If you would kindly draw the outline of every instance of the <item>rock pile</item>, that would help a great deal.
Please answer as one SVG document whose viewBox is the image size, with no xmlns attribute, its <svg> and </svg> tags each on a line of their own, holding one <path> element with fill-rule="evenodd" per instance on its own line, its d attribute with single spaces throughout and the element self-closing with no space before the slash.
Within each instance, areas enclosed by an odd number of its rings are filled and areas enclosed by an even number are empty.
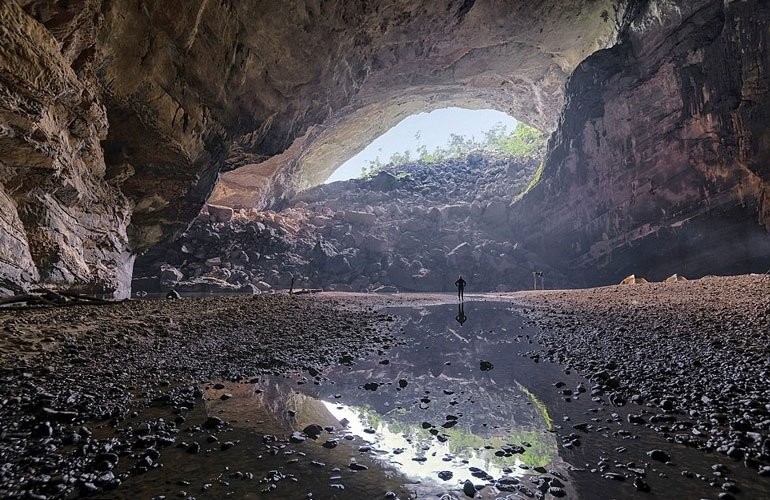
<svg viewBox="0 0 770 500">
<path fill-rule="evenodd" d="M 616 286 L 570 292 L 550 292 L 539 297 L 537 307 L 526 312 L 542 330 L 540 340 L 544 349 L 530 354 L 534 358 L 544 358 L 564 364 L 582 374 L 594 384 L 587 389 L 592 398 L 605 398 L 615 407 L 630 406 L 635 413 L 628 416 L 629 423 L 650 427 L 663 435 L 667 441 L 723 455 L 764 475 L 770 473 L 770 410 L 767 333 L 770 305 L 768 299 L 769 281 L 762 275 L 732 277 L 711 277 L 675 283 L 650 283 L 632 287 Z M 653 451 L 652 460 L 667 461 L 665 456 Z"/>
<path fill-rule="evenodd" d="M 309 286 L 348 291 L 450 291 L 458 273 L 467 277 L 471 291 L 506 290 L 530 287 L 532 270 L 548 270 L 552 278 L 556 274 L 516 242 L 508 221 L 511 211 L 531 180 L 539 162 L 534 159 L 522 160 L 472 152 L 465 159 L 451 159 L 431 164 L 417 162 L 385 169 L 369 179 L 358 179 L 322 185 L 300 193 L 278 212 L 237 211 L 231 216 L 220 207 L 209 207 L 178 240 L 168 247 L 154 249 L 136 262 L 134 290 L 157 291 L 173 288 L 189 291 L 264 291 L 275 287 L 289 288 L 293 277 L 298 288 Z"/>
</svg>

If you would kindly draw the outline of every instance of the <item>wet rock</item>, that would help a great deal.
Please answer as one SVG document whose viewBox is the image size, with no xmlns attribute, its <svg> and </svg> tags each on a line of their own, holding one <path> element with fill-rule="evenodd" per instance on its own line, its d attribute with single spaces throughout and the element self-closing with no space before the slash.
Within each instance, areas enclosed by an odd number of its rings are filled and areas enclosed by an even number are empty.
<svg viewBox="0 0 770 500">
<path fill-rule="evenodd" d="M 203 424 L 201 428 L 208 429 L 218 429 L 226 425 L 224 421 L 220 418 L 215 416 L 209 416 Z"/>
<path fill-rule="evenodd" d="M 650 487 L 645 480 L 641 477 L 636 477 L 634 478 L 633 483 L 634 486 L 637 491 L 645 492 L 649 492 L 650 491 Z"/>
<path fill-rule="evenodd" d="M 480 361 L 480 370 L 483 371 L 488 371 L 492 370 L 495 366 L 489 361 L 484 360 Z"/>
<path fill-rule="evenodd" d="M 317 424 L 310 424 L 304 428 L 302 432 L 310 438 L 314 440 L 318 438 L 323 431 L 323 427 Z"/>
<path fill-rule="evenodd" d="M 476 495 L 476 489 L 474 485 L 470 480 L 466 480 L 463 485 L 463 493 L 467 496 L 473 499 Z"/>
<path fill-rule="evenodd" d="M 118 464 L 119 460 L 119 456 L 115 453 L 100 453 L 94 457 L 94 467 L 98 470 L 112 469 Z"/>
<path fill-rule="evenodd" d="M 548 489 L 548 493 L 553 496 L 558 498 L 565 497 L 567 493 L 566 492 L 563 488 L 556 486 L 550 486 Z"/>
<path fill-rule="evenodd" d="M 651 459 L 662 462 L 669 462 L 671 459 L 670 455 L 666 452 L 662 450 L 658 449 L 653 449 L 655 450 L 648 451 L 647 454 Z"/>
<path fill-rule="evenodd" d="M 361 471 L 368 470 L 368 466 L 355 462 L 351 462 L 348 467 L 352 470 L 357 471 Z"/>
<path fill-rule="evenodd" d="M 49 420 L 56 422 L 71 422 L 77 418 L 78 418 L 79 414 L 74 411 L 60 410 L 56 410 L 46 407 L 41 410 L 41 418 Z"/>
<path fill-rule="evenodd" d="M 54 432 L 50 422 L 44 422 L 35 426 L 31 435 L 36 438 L 48 438 L 52 436 Z"/>
<path fill-rule="evenodd" d="M 301 443 L 307 440 L 306 436 L 303 433 L 299 432 L 293 432 L 289 438 L 290 442 L 295 443 Z"/>
<path fill-rule="evenodd" d="M 450 471 L 442 471 L 438 472 L 438 477 L 444 481 L 447 481 L 453 478 L 453 473 Z"/>
</svg>

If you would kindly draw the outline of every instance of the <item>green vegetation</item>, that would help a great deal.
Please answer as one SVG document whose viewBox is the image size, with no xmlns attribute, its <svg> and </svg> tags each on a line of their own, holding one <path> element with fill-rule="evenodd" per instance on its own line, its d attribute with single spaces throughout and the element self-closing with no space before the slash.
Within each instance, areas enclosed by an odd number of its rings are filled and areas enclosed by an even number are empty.
<svg viewBox="0 0 770 500">
<path fill-rule="evenodd" d="M 538 410 L 539 411 L 548 430 L 553 430 L 553 421 L 549 413 L 547 408 L 543 402 L 535 395 L 524 386 L 518 382 L 516 382 L 519 389 L 527 395 Z"/>
<path fill-rule="evenodd" d="M 475 150 L 489 151 L 520 158 L 541 158 L 545 153 L 547 142 L 547 136 L 543 132 L 519 122 L 514 130 L 509 133 L 505 125 L 499 123 L 489 130 L 484 132 L 484 138 L 479 141 L 471 137 L 452 134 L 446 146 L 429 151 L 426 145 L 421 142 L 421 135 L 419 131 L 415 136 L 417 144 L 415 155 L 409 150 L 393 154 L 385 163 L 377 157 L 366 166 L 362 167 L 362 178 L 371 178 L 388 166 L 396 166 L 418 161 L 425 163 L 435 163 L 449 159 L 463 157 Z"/>
<path fill-rule="evenodd" d="M 510 156 L 533 158 L 541 158 L 545 153 L 547 143 L 547 139 L 546 135 L 538 130 L 520 123 L 519 122 L 513 132 L 509 134 L 505 126 L 501 124 L 497 124 L 493 129 L 485 132 L 485 140 L 482 149 L 489 149 L 497 151 Z"/>
<path fill-rule="evenodd" d="M 520 462 L 532 467 L 539 466 L 548 466 L 557 456 L 556 442 L 553 436 L 536 427 L 512 429 L 508 435 L 502 435 L 482 437 L 460 427 L 460 426 L 440 430 L 448 437 L 447 446 L 450 453 L 458 457 L 469 459 L 475 457 L 485 461 L 487 466 L 494 465 L 501 468 L 514 466 Z M 399 419 L 412 412 L 402 408 L 398 411 L 392 411 L 381 417 L 369 404 L 354 408 L 361 422 L 377 430 L 382 424 L 389 432 L 406 437 L 415 449 L 431 445 L 435 438 L 428 431 L 415 424 Z M 548 428 L 552 428 L 553 423 L 544 404 L 523 386 L 517 383 L 519 387 L 530 399 L 537 408 Z M 526 444 L 524 453 L 507 457 L 494 455 L 495 451 L 509 443 L 520 445 Z"/>
<path fill-rule="evenodd" d="M 543 172 L 544 166 L 544 161 L 541 161 L 534 175 L 529 183 L 521 195 L 522 196 L 528 193 L 531 189 L 535 187 L 540 180 Z"/>
<path fill-rule="evenodd" d="M 544 435 L 542 431 L 532 430 L 530 431 L 511 432 L 508 438 L 508 442 L 513 443 L 527 443 L 532 446 L 525 447 L 525 452 L 520 457 L 521 462 L 531 467 L 544 466 L 548 465 L 553 462 L 557 455 L 557 449 L 555 439 L 550 435 Z"/>
</svg>

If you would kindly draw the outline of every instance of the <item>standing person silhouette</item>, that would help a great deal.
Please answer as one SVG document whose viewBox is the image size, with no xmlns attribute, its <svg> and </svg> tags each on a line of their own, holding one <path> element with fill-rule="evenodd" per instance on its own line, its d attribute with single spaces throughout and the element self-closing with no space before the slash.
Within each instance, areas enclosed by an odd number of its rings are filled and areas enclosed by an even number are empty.
<svg viewBox="0 0 770 500">
<path fill-rule="evenodd" d="M 462 277 L 461 274 L 458 279 L 455 283 L 455 285 L 458 289 L 458 300 L 462 302 L 464 299 L 463 295 L 466 282 Z"/>
</svg>

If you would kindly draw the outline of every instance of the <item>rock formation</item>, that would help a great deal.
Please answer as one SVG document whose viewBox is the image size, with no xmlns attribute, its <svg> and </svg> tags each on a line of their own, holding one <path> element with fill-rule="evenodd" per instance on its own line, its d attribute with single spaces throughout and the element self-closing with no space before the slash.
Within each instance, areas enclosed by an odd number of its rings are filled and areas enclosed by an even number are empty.
<svg viewBox="0 0 770 500">
<path fill-rule="evenodd" d="M 414 163 L 387 168 L 370 179 L 356 179 L 324 185 L 298 193 L 281 211 L 240 210 L 223 221 L 221 208 L 210 206 L 177 241 L 153 249 L 136 260 L 134 291 L 157 292 L 174 289 L 186 292 L 256 292 L 277 288 L 289 288 L 293 277 L 297 288 L 306 287 L 353 291 L 450 291 L 459 273 L 465 275 L 471 291 L 505 290 L 527 288 L 532 285 L 532 271 L 545 269 L 549 282 L 569 282 L 512 240 L 504 229 L 519 198 L 532 179 L 539 162 L 535 159 L 515 159 L 472 152 L 467 158 L 451 159 L 429 164 Z"/>
<path fill-rule="evenodd" d="M 770 200 L 768 159 L 770 151 L 770 53 L 767 49 L 770 6 L 762 2 L 690 2 L 676 6 L 659 2 L 643 12 L 625 34 L 622 43 L 589 56 L 572 74 L 567 89 L 568 99 L 552 140 L 542 181 L 521 204 L 512 232 L 520 234 L 527 247 L 548 260 L 569 267 L 588 284 L 612 283 L 637 270 L 657 281 L 678 272 L 695 277 L 718 273 L 764 272 L 770 263 Z"/>
<path fill-rule="evenodd" d="M 515 2 L 489 0 L 384 2 L 255 2 L 64 1 L 8 0 L 0 3 L 0 288 L 3 293 L 40 283 L 126 296 L 134 255 L 183 233 L 209 196 L 221 171 L 226 172 L 211 201 L 215 204 L 263 209 L 323 180 L 338 164 L 409 113 L 451 105 L 498 108 L 554 134 L 542 183 L 523 200 L 509 234 L 549 261 L 576 268 L 597 281 L 629 274 L 631 261 L 651 267 L 675 253 L 679 267 L 661 269 L 662 277 L 677 271 L 697 276 L 708 261 L 719 261 L 725 271 L 746 270 L 768 255 L 767 155 L 768 143 L 767 6 L 762 2 L 602 0 Z"/>
<path fill-rule="evenodd" d="M 86 20 L 81 31 L 75 26 L 94 13 L 85 11 L 63 20 L 56 34 L 67 39 L 65 44 L 13 1 L 0 3 L 0 68 L 0 243 L 0 292 L 14 290 L 29 283 L 78 284 L 87 291 L 108 291 L 123 295 L 127 294 L 133 263 L 126 231 L 131 212 L 129 202 L 119 188 L 120 175 L 106 168 L 100 141 L 107 137 L 108 120 L 92 67 L 93 51 L 87 39 L 94 37 Z"/>
<path fill-rule="evenodd" d="M 411 112 L 451 104 L 494 106 L 547 129 L 553 127 L 563 99 L 563 82 L 575 66 L 590 53 L 613 43 L 623 9 L 609 0 L 502 4 L 491 1 L 356 2 L 207 2 L 112 1 L 52 2 L 34 0 L 7 0 L 0 5 L 0 70 L 0 202 L 2 206 L 0 272 L 5 289 L 37 283 L 92 285 L 91 289 L 125 295 L 133 254 L 179 234 L 198 213 L 221 171 L 251 164 L 246 183 L 259 209 L 297 187 L 307 187 L 323 179 L 339 160 Z"/>
</svg>

